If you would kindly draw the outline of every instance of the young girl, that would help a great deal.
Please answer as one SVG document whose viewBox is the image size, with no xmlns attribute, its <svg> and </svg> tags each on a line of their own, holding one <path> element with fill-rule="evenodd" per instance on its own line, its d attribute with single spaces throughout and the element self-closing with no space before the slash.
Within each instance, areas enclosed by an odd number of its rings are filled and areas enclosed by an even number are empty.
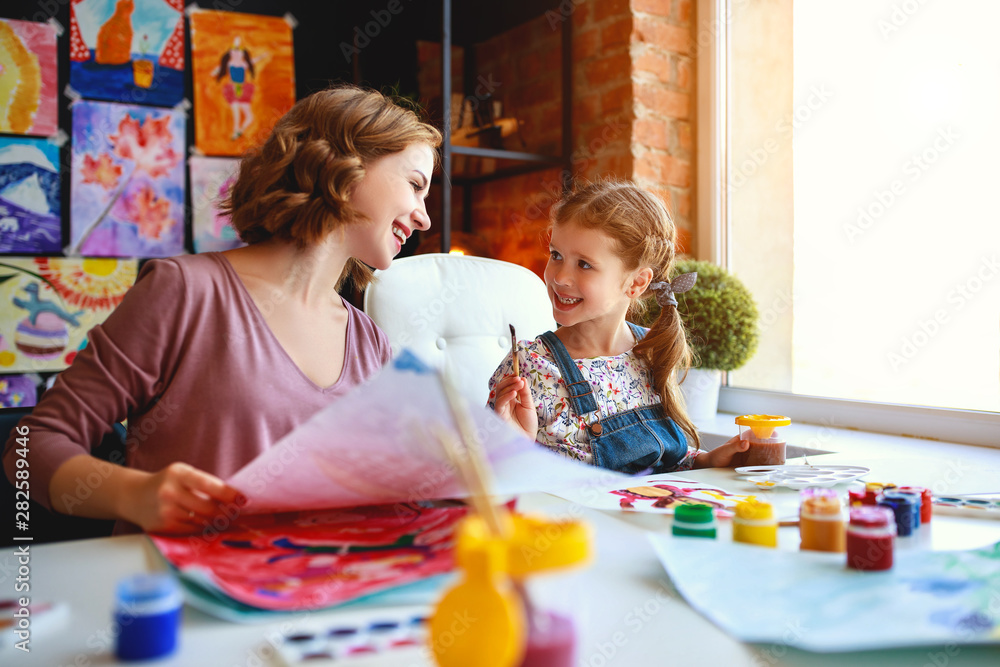
<svg viewBox="0 0 1000 667">
<path fill-rule="evenodd" d="M 323 407 L 376 373 L 390 357 L 389 341 L 370 318 L 337 295 L 337 287 L 350 276 L 359 287 L 369 284 L 373 268 L 386 269 L 412 232 L 430 228 L 426 205 L 440 132 L 378 92 L 346 86 L 321 91 L 299 101 L 276 125 L 265 143 L 245 156 L 225 207 L 246 248 L 148 261 L 116 311 L 88 334 L 90 342 L 19 427 L 28 434 L 32 498 L 57 511 L 89 517 L 118 519 L 116 531 L 195 533 L 216 520 L 236 499 L 236 492 L 223 481 Z M 91 447 L 126 416 L 130 425 L 123 465 L 111 465 L 90 455 Z M 7 443 L 3 463 L 11 481 L 19 467 L 16 428 Z M 293 468 L 311 464 L 293 459 L 286 463 Z"/>
<path fill-rule="evenodd" d="M 544 446 L 578 460 L 630 474 L 728 466 L 733 455 L 749 446 L 737 436 L 710 452 L 700 451 L 698 433 L 684 410 L 675 376 L 689 367 L 690 353 L 673 294 L 690 289 L 697 275 L 688 274 L 669 280 L 675 256 L 675 228 L 660 199 L 629 182 L 598 182 L 573 192 L 557 208 L 551 230 L 550 253 L 544 276 L 558 329 L 520 346 L 519 358 L 520 376 L 513 375 L 511 357 L 506 358 L 490 379 L 490 408 Z M 627 314 L 643 305 L 637 300 L 650 290 L 655 293 L 662 312 L 648 331 L 625 320 Z"/>
</svg>

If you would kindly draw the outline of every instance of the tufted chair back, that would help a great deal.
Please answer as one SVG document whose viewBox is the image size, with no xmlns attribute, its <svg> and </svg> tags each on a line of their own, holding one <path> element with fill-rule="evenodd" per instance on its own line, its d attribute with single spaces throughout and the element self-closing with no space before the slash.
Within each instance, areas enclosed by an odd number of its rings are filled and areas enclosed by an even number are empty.
<svg viewBox="0 0 1000 667">
<path fill-rule="evenodd" d="M 544 282 L 532 271 L 513 263 L 478 257 L 437 253 L 420 255 L 394 260 L 389 270 L 376 272 L 376 281 L 366 289 L 363 309 L 388 336 L 395 354 L 406 347 L 426 363 L 441 368 L 472 405 L 485 405 L 488 397 L 487 381 L 510 349 L 509 325 L 513 323 L 519 340 L 531 339 L 556 327 Z"/>
</svg>

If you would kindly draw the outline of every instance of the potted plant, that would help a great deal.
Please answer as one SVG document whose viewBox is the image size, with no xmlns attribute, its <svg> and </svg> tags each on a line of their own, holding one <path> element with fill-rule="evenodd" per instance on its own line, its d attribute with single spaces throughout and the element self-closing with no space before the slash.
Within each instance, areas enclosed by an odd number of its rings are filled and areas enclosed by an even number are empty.
<svg viewBox="0 0 1000 667">
<path fill-rule="evenodd" d="M 758 312 L 754 298 L 742 282 L 724 268 L 706 261 L 688 259 L 676 262 L 673 276 L 694 272 L 698 274 L 696 283 L 689 291 L 677 294 L 678 311 L 687 330 L 688 342 L 694 356 L 692 367 L 681 384 L 689 415 L 694 421 L 710 419 L 716 414 L 722 371 L 731 371 L 742 367 L 756 351 L 759 339 Z M 651 295 L 646 315 L 640 323 L 648 327 L 659 314 L 659 306 Z"/>
</svg>

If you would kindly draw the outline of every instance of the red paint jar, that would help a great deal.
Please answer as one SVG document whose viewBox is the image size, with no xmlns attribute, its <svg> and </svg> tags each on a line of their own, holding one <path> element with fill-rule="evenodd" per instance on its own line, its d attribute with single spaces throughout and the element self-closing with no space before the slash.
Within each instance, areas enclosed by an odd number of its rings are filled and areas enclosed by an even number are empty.
<svg viewBox="0 0 1000 667">
<path fill-rule="evenodd" d="M 846 536 L 847 568 L 865 571 L 882 571 L 891 569 L 893 565 L 893 555 L 896 532 L 895 518 L 892 510 L 886 507 L 866 505 L 850 509 L 850 519 Z"/>
<path fill-rule="evenodd" d="M 569 617 L 553 613 L 535 611 L 530 620 L 526 651 L 520 667 L 572 667 L 575 662 L 575 651 L 576 637 L 573 622 Z"/>
<path fill-rule="evenodd" d="M 886 484 L 869 482 L 853 486 L 849 490 L 849 505 L 853 507 L 861 505 L 877 505 L 883 491 L 896 488 L 894 484 Z"/>
</svg>

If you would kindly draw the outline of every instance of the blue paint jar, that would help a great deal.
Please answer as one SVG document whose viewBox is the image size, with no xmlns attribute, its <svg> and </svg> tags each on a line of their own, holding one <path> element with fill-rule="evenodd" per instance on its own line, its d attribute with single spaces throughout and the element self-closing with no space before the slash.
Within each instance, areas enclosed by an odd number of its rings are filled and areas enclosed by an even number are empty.
<svg viewBox="0 0 1000 667">
<path fill-rule="evenodd" d="M 886 490 L 884 496 L 894 497 L 901 496 L 906 496 L 911 498 L 914 502 L 913 519 L 913 530 L 919 529 L 921 525 L 922 499 L 921 494 L 903 490 L 898 489 Z"/>
<path fill-rule="evenodd" d="M 881 497 L 878 504 L 892 510 L 894 514 L 897 528 L 897 533 L 899 537 L 906 537 L 912 535 L 915 521 L 914 514 L 920 512 L 913 496 L 909 494 L 893 494 L 889 492 L 884 492 Z"/>
<path fill-rule="evenodd" d="M 149 573 L 131 576 L 120 581 L 116 588 L 116 604 L 114 616 L 118 629 L 116 655 L 119 660 L 126 661 L 146 660 L 168 655 L 176 649 L 181 617 L 182 595 L 174 577 L 167 573 Z"/>
</svg>

